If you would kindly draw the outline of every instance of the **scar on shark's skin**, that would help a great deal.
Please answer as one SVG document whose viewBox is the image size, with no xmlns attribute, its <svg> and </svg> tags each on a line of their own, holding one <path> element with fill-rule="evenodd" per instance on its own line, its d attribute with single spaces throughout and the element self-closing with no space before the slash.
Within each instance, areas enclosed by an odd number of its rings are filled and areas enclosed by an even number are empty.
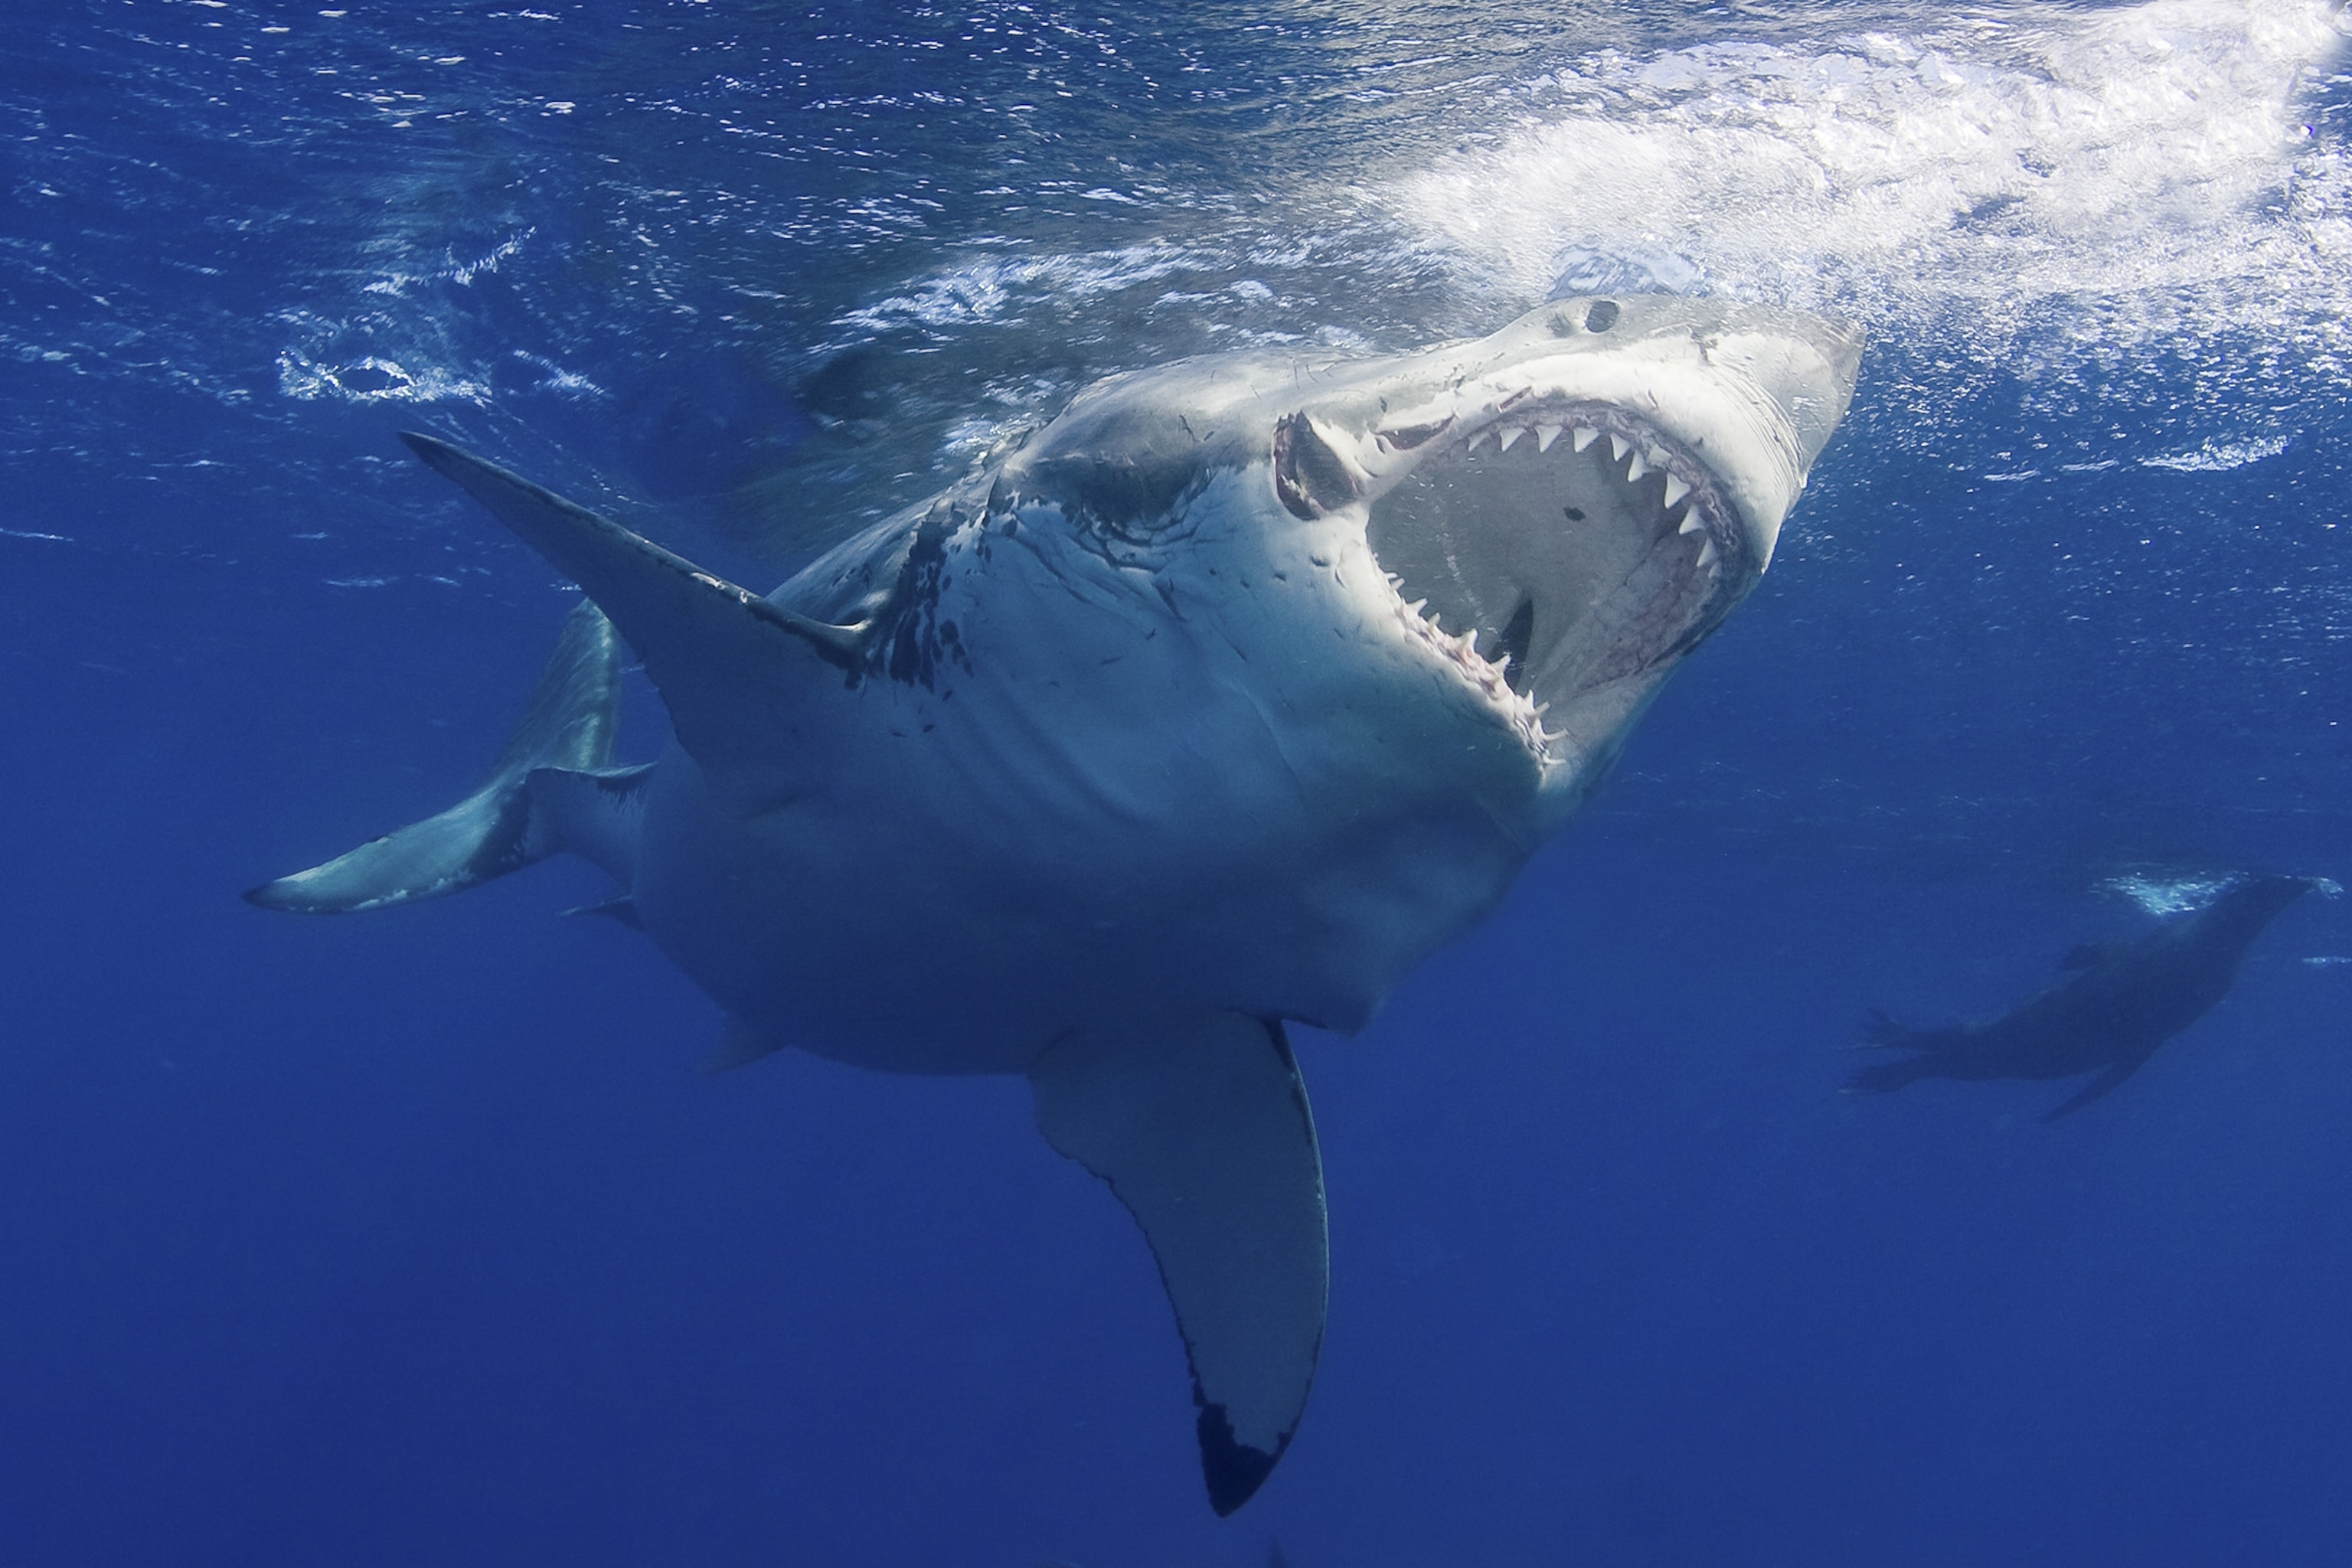
<svg viewBox="0 0 2352 1568">
<path fill-rule="evenodd" d="M 1850 1078 L 1846 1092 L 1889 1093 L 1922 1078 L 2052 1079 L 2098 1072 L 2088 1084 L 2041 1117 L 2045 1123 L 2073 1113 L 2115 1089 L 2147 1062 L 2161 1045 L 2206 1014 L 2229 993 L 2249 945 L 2276 916 L 2308 890 L 2333 886 L 2310 878 L 2250 873 L 2237 878 L 2202 909 L 2173 918 L 2138 942 L 2078 946 L 2062 961 L 2065 977 L 1991 1022 L 1914 1030 L 1874 1011 L 1864 1047 L 1913 1051 L 1911 1058 L 1863 1067 Z"/>
<path fill-rule="evenodd" d="M 441 439 L 404 439 L 585 592 L 491 778 L 450 809 L 247 895 L 265 908 L 320 913 L 374 909 L 462 889 L 563 850 L 606 870 L 617 890 L 586 910 L 642 931 L 728 1011 L 709 1068 L 736 1068 L 787 1046 L 888 1071 L 1026 1074 L 1045 1139 L 1109 1184 L 1147 1233 L 1187 1350 L 1210 1502 L 1229 1514 L 1262 1485 L 1297 1428 L 1323 1333 L 1328 1269 L 1320 1154 L 1285 1022 L 1353 1033 L 1419 961 L 1493 908 L 1529 856 L 1595 788 L 1658 685 L 1758 583 L 1807 474 L 1850 400 L 1861 343 L 1847 328 L 1756 306 L 1657 297 L 1550 302 L 1488 337 L 1390 357 L 1276 352 L 1212 356 L 1097 383 L 1045 427 L 947 491 L 852 537 L 764 598 Z M 616 767 L 612 746 L 625 642 L 665 700 L 674 738 L 652 763 Z"/>
</svg>

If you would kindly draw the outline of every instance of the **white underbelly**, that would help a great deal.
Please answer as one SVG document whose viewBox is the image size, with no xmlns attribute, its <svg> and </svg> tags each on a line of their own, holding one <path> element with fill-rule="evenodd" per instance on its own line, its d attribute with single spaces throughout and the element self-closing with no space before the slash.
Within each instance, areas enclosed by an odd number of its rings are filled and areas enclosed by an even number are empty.
<svg viewBox="0 0 2352 1568">
<path fill-rule="evenodd" d="M 1071 1026 L 1124 1014 L 1224 1007 L 1349 1031 L 1360 1026 L 1412 965 L 1497 900 L 1523 857 L 1484 814 L 1467 806 L 1397 820 L 1320 816 L 1305 808 L 1270 818 L 1262 796 L 1249 816 L 1214 799 L 1164 822 L 1114 812 L 1089 823 L 1061 816 L 1031 835 L 1004 803 L 974 802 L 965 791 L 854 789 L 811 798 L 746 822 L 712 805 L 693 763 L 674 749 L 663 761 L 648 804 L 634 899 L 647 934 L 728 1011 L 803 1049 L 880 1069 L 950 1073 L 1020 1072 Z"/>
</svg>

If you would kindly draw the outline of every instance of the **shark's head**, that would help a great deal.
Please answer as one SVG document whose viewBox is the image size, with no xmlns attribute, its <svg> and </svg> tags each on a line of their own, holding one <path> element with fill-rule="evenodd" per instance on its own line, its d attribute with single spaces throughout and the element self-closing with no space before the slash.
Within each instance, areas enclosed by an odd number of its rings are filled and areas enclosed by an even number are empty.
<svg viewBox="0 0 2352 1568">
<path fill-rule="evenodd" d="M 1155 557 L 1155 571 L 1182 573 L 1181 552 L 1151 548 L 1207 510 L 1255 531 L 1270 573 L 1297 561 L 1323 595 L 1314 610 L 1350 639 L 1384 639 L 1402 665 L 1443 670 L 1470 713 L 1511 737 L 1538 768 L 1545 798 L 1571 805 L 1599 775 L 1662 678 L 1756 584 L 1771 558 L 1780 527 L 1852 393 L 1861 342 L 1853 331 L 1782 310 L 1666 297 L 1555 300 L 1486 338 L 1388 358 L 1219 357 L 1115 380 L 1090 391 L 1004 467 L 999 492 L 1040 500 Z"/>
</svg>

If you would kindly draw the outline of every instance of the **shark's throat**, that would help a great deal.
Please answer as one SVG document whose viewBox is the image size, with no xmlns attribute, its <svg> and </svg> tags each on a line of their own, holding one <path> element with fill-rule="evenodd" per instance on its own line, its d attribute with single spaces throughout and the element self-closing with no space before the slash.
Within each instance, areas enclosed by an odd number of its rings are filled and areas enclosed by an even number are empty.
<svg viewBox="0 0 2352 1568">
<path fill-rule="evenodd" d="M 1372 440 L 1400 453 L 1415 445 L 1410 470 L 1370 502 L 1368 541 L 1401 602 L 1476 684 L 1491 692 L 1497 679 L 1537 713 L 1679 657 L 1718 623 L 1759 572 L 1733 509 L 1705 463 L 1653 425 L 1612 405 L 1531 397 L 1475 430 L 1377 432 Z"/>
</svg>

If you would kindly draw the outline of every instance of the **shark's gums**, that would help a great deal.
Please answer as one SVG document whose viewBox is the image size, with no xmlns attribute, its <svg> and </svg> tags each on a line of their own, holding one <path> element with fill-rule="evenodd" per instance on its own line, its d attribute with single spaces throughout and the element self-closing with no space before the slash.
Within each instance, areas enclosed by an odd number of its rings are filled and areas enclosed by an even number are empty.
<svg viewBox="0 0 2352 1568">
<path fill-rule="evenodd" d="M 1267 353 L 1203 358 L 1099 383 L 1029 440 L 936 498 L 858 534 L 763 598 L 477 458 L 424 435 L 408 443 L 584 590 L 522 723 L 487 784 L 452 809 L 248 895 L 268 908 L 321 912 L 374 908 L 465 889 L 562 849 L 590 858 L 618 884 L 604 911 L 639 928 L 727 1010 L 719 1066 L 788 1046 L 889 1071 L 1027 1074 L 1044 1136 L 1108 1182 L 1149 1237 L 1187 1345 L 1210 1501 L 1227 1514 L 1263 1483 L 1299 1422 L 1322 1334 L 1328 1275 L 1320 1157 L 1285 1022 L 1357 1031 L 1416 963 L 1493 907 L 1530 855 L 1592 790 L 1657 686 L 1751 588 L 1852 391 L 1860 341 L 1845 329 L 1781 310 L 1652 296 L 1553 301 L 1486 338 L 1388 358 Z M 676 738 L 654 763 L 610 763 L 624 640 L 667 703 Z"/>
</svg>

